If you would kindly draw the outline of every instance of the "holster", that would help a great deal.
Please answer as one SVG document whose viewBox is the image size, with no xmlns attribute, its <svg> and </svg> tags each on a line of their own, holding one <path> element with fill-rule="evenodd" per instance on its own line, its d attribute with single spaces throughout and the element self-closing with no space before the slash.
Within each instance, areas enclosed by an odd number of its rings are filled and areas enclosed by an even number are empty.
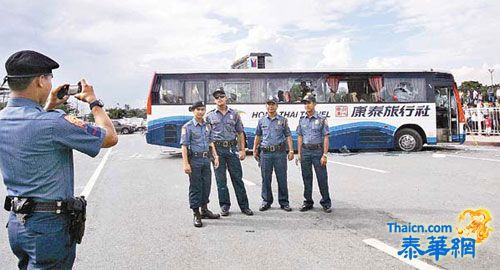
<svg viewBox="0 0 500 270">
<path fill-rule="evenodd" d="M 12 198 L 8 196 L 5 198 L 4 209 L 7 211 L 12 211 L 18 214 L 27 214 L 25 215 L 31 214 L 33 210 L 34 204 L 33 200 L 30 198 L 18 198 L 16 197 Z"/>
<path fill-rule="evenodd" d="M 69 230 L 72 240 L 76 241 L 80 245 L 85 232 L 86 210 L 87 202 L 84 196 L 79 196 L 81 197 L 76 197 L 68 202 L 68 211 L 70 218 L 70 226 Z"/>
</svg>

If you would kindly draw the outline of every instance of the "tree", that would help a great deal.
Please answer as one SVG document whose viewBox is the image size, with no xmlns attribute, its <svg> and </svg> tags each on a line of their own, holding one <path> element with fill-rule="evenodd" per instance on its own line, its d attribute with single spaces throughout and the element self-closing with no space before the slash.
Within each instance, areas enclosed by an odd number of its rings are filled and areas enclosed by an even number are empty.
<svg viewBox="0 0 500 270">
<path fill-rule="evenodd" d="M 477 81 L 465 81 L 463 82 L 462 82 L 459 88 L 459 90 L 464 91 L 474 90 L 478 90 L 482 88 L 483 86 L 482 84 Z"/>
<path fill-rule="evenodd" d="M 489 87 L 489 86 L 484 85 L 477 81 L 463 81 L 459 88 L 460 91 L 465 92 L 471 90 L 476 90 L 482 93 L 483 97 L 485 95 L 487 95 L 487 91 Z"/>
<path fill-rule="evenodd" d="M 56 109 L 62 110 L 67 114 L 75 115 L 75 116 L 79 115 L 80 112 L 79 112 L 78 108 L 73 106 L 69 103 L 65 103 L 60 105 L 55 108 Z"/>
</svg>

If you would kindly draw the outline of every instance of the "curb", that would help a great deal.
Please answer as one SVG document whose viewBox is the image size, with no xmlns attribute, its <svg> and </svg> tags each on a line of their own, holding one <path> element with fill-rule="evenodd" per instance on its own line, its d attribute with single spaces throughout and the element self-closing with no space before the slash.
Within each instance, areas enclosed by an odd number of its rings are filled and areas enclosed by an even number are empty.
<svg viewBox="0 0 500 270">
<path fill-rule="evenodd" d="M 467 141 L 462 145 L 475 146 L 491 146 L 500 147 L 500 142 L 490 142 L 480 141 L 476 141 L 476 143 L 473 141 Z"/>
</svg>

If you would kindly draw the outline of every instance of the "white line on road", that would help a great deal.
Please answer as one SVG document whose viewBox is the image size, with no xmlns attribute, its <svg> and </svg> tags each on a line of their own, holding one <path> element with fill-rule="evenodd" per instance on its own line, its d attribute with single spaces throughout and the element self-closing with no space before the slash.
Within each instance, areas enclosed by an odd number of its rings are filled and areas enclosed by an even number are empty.
<svg viewBox="0 0 500 270">
<path fill-rule="evenodd" d="M 389 173 L 389 171 L 382 170 L 366 167 L 356 165 L 345 163 L 334 161 L 327 161 L 330 163 L 346 166 L 351 167 L 362 169 L 385 174 Z"/>
<path fill-rule="evenodd" d="M 88 197 L 100 174 L 106 162 L 107 161 L 112 150 L 112 148 L 109 148 L 95 171 L 87 183 L 83 191 L 82 190 L 81 196 L 85 196 L 88 200 Z"/>
<path fill-rule="evenodd" d="M 417 259 L 414 259 L 410 260 L 398 255 L 397 253 L 397 249 L 394 248 L 376 239 L 372 238 L 368 239 L 363 240 L 364 243 L 384 252 L 418 269 L 427 270 L 440 270 L 441 268 L 433 266 L 422 261 Z"/>
<path fill-rule="evenodd" d="M 247 185 L 252 186 L 256 186 L 256 184 L 244 178 L 242 178 L 243 182 Z"/>
<path fill-rule="evenodd" d="M 482 158 L 471 157 L 456 155 L 447 155 L 445 156 L 452 157 L 467 159 L 478 160 L 484 161 L 499 162 L 500 162 L 500 160 L 498 159 Z"/>
</svg>

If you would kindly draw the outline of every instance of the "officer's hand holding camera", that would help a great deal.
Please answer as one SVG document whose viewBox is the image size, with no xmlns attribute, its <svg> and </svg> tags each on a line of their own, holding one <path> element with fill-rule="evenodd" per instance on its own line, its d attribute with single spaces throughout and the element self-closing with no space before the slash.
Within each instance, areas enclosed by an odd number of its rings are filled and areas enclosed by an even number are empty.
<svg viewBox="0 0 500 270">
<path fill-rule="evenodd" d="M 82 91 L 81 93 L 75 95 L 75 98 L 90 104 L 91 103 L 96 100 L 97 100 L 96 96 L 94 92 L 93 86 L 88 84 L 85 79 L 83 79 L 79 82 L 81 83 Z"/>
<path fill-rule="evenodd" d="M 56 88 L 50 91 L 46 104 L 44 109 L 47 111 L 52 110 L 58 106 L 65 103 L 69 99 L 70 95 L 66 95 L 61 99 L 60 100 L 57 96 L 58 92 L 62 90 L 65 85 L 61 85 Z"/>
</svg>

